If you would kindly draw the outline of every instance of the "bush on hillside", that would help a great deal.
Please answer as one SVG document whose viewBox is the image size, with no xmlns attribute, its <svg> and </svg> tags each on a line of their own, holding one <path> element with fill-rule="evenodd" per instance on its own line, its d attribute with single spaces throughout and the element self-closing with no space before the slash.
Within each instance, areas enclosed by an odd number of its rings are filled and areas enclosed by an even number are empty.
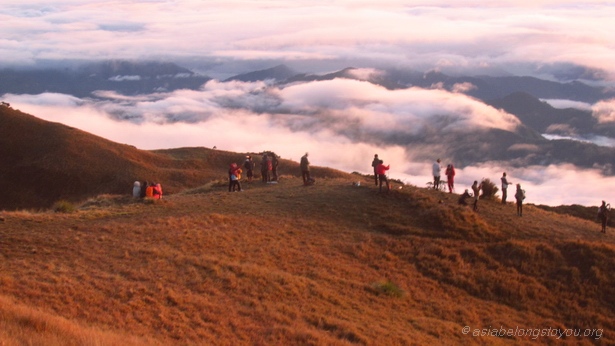
<svg viewBox="0 0 615 346">
<path fill-rule="evenodd" d="M 76 210 L 75 205 L 65 200 L 60 200 L 53 205 L 52 210 L 57 213 L 71 213 L 75 211 Z"/>
<path fill-rule="evenodd" d="M 483 180 L 482 181 L 482 193 L 480 197 L 484 199 L 495 199 L 495 195 L 499 190 L 497 186 L 489 179 L 488 178 Z"/>
</svg>

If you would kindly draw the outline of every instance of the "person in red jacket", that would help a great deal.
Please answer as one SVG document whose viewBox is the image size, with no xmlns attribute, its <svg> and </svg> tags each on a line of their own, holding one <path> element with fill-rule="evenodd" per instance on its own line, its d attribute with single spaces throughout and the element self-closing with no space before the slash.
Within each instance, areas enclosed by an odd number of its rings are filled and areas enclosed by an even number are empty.
<svg viewBox="0 0 615 346">
<path fill-rule="evenodd" d="M 237 190 L 236 189 L 241 192 L 242 190 L 240 182 L 242 170 L 241 169 L 236 163 L 232 163 L 229 168 L 228 175 L 229 173 L 229 192 L 234 192 Z"/>
<path fill-rule="evenodd" d="M 384 164 L 382 159 L 376 168 L 376 171 L 378 175 L 379 185 L 379 192 L 383 191 L 382 190 L 382 186 L 383 182 L 386 183 L 387 188 L 387 192 L 390 191 L 390 185 L 387 178 L 386 173 L 386 171 L 390 169 L 390 165 L 386 166 Z"/>
<path fill-rule="evenodd" d="M 153 187 L 153 198 L 156 199 L 162 199 L 163 194 L 161 185 L 160 183 L 156 183 Z"/>
</svg>

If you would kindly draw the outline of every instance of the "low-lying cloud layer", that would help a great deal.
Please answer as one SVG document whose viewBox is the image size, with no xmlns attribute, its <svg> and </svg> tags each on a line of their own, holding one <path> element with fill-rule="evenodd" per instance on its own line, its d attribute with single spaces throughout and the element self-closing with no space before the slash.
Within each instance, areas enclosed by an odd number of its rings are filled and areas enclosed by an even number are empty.
<svg viewBox="0 0 615 346">
<path fill-rule="evenodd" d="M 495 128 L 507 131 L 513 131 L 519 123 L 516 117 L 488 106 L 464 95 L 436 89 L 432 90 L 413 88 L 402 90 L 389 90 L 366 82 L 337 79 L 292 85 L 282 88 L 262 82 L 251 83 L 210 81 L 197 91 L 188 90 L 137 96 L 126 96 L 107 91 L 96 92 L 97 99 L 83 99 L 61 94 L 21 95 L 5 95 L 5 99 L 14 107 L 42 118 L 67 124 L 118 142 L 149 149 L 201 146 L 241 152 L 275 151 L 285 158 L 296 160 L 307 151 L 315 164 L 337 168 L 349 172 L 371 173 L 370 160 L 376 152 L 391 166 L 390 176 L 421 187 L 432 180 L 429 161 L 415 159 L 431 152 L 436 157 L 440 146 L 446 146 L 447 135 L 467 133 L 471 137 L 478 128 Z M 528 193 L 528 202 L 557 205 L 573 203 L 595 205 L 609 187 L 615 187 L 615 177 L 604 178 L 595 170 L 579 170 L 567 165 L 541 167 L 511 168 L 501 162 L 493 162 L 474 167 L 458 167 L 457 192 L 461 192 L 475 180 L 486 178 L 498 183 L 501 172 L 507 171 L 513 182 L 522 184 Z M 435 129 L 442 139 L 441 143 L 417 146 L 404 145 L 416 137 Z M 599 182 L 590 186 L 578 187 L 579 181 Z M 531 150 L 525 146 L 514 150 Z M 450 160 L 442 156 L 444 165 Z M 394 135 L 397 141 L 387 140 Z"/>
</svg>

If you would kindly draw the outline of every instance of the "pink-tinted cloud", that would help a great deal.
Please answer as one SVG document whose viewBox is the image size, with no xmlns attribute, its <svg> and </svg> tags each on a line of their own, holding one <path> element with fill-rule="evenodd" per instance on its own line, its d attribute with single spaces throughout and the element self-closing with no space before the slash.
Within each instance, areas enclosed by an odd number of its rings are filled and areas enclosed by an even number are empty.
<svg viewBox="0 0 615 346">
<path fill-rule="evenodd" d="M 455 67 L 482 69 L 498 67 L 505 70 L 520 62 L 545 63 L 562 62 L 588 66 L 614 73 L 615 48 L 613 39 L 615 7 L 608 1 L 502 1 L 495 3 L 480 1 L 306 1 L 279 2 L 267 1 L 246 2 L 215 0 L 205 2 L 192 0 L 162 1 L 112 1 L 108 0 L 62 1 L 12 0 L 4 3 L 0 11 L 0 30 L 3 34 L 0 63 L 14 63 L 48 59 L 75 59 L 213 57 L 229 59 L 315 59 L 366 60 L 391 63 L 396 66 Z"/>
</svg>

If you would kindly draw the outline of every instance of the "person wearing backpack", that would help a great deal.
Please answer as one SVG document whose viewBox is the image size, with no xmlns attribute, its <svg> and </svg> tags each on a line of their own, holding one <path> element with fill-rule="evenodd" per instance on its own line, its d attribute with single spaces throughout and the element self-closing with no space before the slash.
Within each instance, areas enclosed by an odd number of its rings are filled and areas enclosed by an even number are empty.
<svg viewBox="0 0 615 346">
<path fill-rule="evenodd" d="M 601 231 L 602 233 L 606 233 L 606 228 L 608 220 L 608 213 L 610 209 L 610 204 L 608 204 L 604 201 L 602 201 L 602 203 L 598 210 L 598 218 L 601 222 Z"/>
<path fill-rule="evenodd" d="M 236 163 L 232 163 L 230 166 L 228 173 L 229 175 L 229 192 L 235 192 L 236 187 L 240 193 L 242 190 L 240 182 L 242 170 L 240 169 Z"/>
<path fill-rule="evenodd" d="M 521 217 L 522 215 L 522 211 L 523 201 L 526 197 L 525 194 L 525 190 L 522 189 L 520 184 L 516 184 L 516 191 L 515 195 L 517 210 L 517 215 Z"/>
</svg>

